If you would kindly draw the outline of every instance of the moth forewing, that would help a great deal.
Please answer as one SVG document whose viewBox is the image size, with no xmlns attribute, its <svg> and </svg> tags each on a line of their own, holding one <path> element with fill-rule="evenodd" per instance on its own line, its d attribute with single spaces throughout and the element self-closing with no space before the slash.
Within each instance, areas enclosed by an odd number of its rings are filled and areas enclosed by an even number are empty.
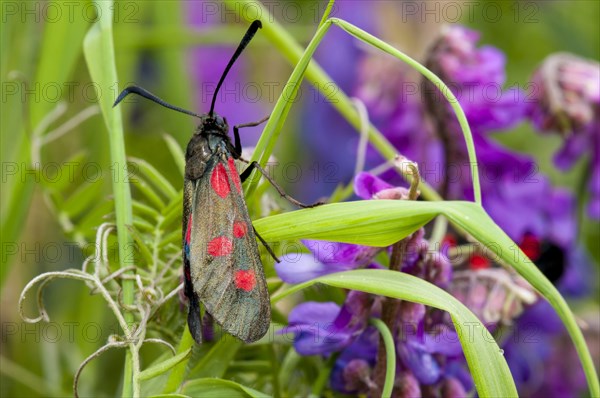
<svg viewBox="0 0 600 398">
<path fill-rule="evenodd" d="M 241 183 L 231 154 L 230 153 L 215 154 L 208 160 L 205 173 L 196 183 L 192 199 L 192 223 L 189 237 L 190 273 L 193 291 L 216 321 L 229 333 L 247 342 L 257 341 L 267 332 L 270 322 L 270 301 L 255 235 L 241 189 Z"/>
</svg>

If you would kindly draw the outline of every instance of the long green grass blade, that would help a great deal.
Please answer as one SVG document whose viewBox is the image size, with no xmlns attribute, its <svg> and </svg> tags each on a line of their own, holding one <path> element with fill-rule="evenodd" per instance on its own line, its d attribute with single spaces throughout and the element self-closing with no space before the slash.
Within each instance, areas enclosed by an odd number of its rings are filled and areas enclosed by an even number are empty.
<svg viewBox="0 0 600 398">
<path fill-rule="evenodd" d="M 133 264 L 134 258 L 132 239 L 127 228 L 133 224 L 131 193 L 128 178 L 122 122 L 122 116 L 120 108 L 112 108 L 114 98 L 106 94 L 113 92 L 113 85 L 118 81 L 116 69 L 112 30 L 113 12 L 113 1 L 98 1 L 94 3 L 100 15 L 99 19 L 88 32 L 84 41 L 84 52 L 90 75 L 98 90 L 98 99 L 102 113 L 109 135 L 109 141 L 111 164 L 115 165 L 112 184 L 114 198 L 118 238 L 120 267 L 124 268 Z M 127 351 L 122 396 L 134 396 L 132 374 L 131 353 Z M 123 303 L 130 306 L 134 300 L 134 284 L 132 280 L 122 280 Z M 129 325 L 134 321 L 133 315 L 129 312 L 125 312 L 125 318 Z"/>
</svg>

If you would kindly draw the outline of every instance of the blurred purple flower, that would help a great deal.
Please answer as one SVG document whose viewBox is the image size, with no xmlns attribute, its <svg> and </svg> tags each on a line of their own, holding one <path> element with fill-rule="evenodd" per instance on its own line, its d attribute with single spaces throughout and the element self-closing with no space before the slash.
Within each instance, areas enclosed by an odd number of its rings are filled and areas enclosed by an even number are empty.
<svg viewBox="0 0 600 398">
<path fill-rule="evenodd" d="M 493 130 L 506 129 L 512 127 L 523 119 L 526 113 L 525 98 L 521 90 L 514 88 L 502 90 L 506 80 L 505 67 L 505 56 L 499 49 L 489 46 L 476 47 L 479 37 L 479 33 L 460 25 L 446 25 L 430 53 L 426 64 L 435 73 L 455 92 L 471 126 L 475 133 L 481 133 Z M 455 138 L 463 139 L 454 117 L 452 117 L 453 130 L 460 135 Z M 443 104 L 448 107 L 445 99 L 438 93 L 436 101 L 441 101 L 436 106 Z"/>
<path fill-rule="evenodd" d="M 517 321 L 513 333 L 505 339 L 504 352 L 520 394 L 530 396 L 547 396 L 568 397 L 577 396 L 586 389 L 585 376 L 562 322 L 550 304 L 544 300 L 540 300 L 535 304 L 527 308 Z M 566 254 L 566 269 L 556 283 L 560 293 L 566 298 L 580 298 L 589 295 L 593 289 L 597 289 L 597 271 L 581 247 L 571 247 Z"/>
<path fill-rule="evenodd" d="M 524 396 L 542 396 L 573 397 L 577 396 L 586 389 L 586 382 L 583 370 L 576 357 L 573 346 L 568 340 L 562 323 L 552 308 L 545 300 L 541 300 L 526 311 L 516 323 L 513 334 L 507 337 L 503 346 L 504 354 L 520 394 Z"/>
<path fill-rule="evenodd" d="M 564 250 L 570 249 L 574 241 L 576 226 L 574 214 L 575 200 L 571 193 L 563 189 L 552 187 L 546 177 L 542 175 L 535 176 L 530 180 L 521 180 L 515 181 L 511 175 L 504 175 L 485 193 L 483 205 L 492 218 L 513 240 L 520 242 L 527 232 L 533 234 L 540 240 L 548 240 L 558 245 Z"/>
<path fill-rule="evenodd" d="M 532 80 L 533 84 L 532 101 L 529 111 L 529 115 L 535 128 L 542 133 L 556 132 L 561 134 L 564 139 L 563 147 L 555 154 L 554 161 L 556 166 L 563 170 L 571 168 L 579 158 L 589 154 L 591 167 L 588 185 L 590 196 L 588 212 L 592 218 L 600 219 L 600 66 L 598 62 L 587 60 L 567 53 L 559 53 L 548 56 L 533 74 Z"/>
</svg>

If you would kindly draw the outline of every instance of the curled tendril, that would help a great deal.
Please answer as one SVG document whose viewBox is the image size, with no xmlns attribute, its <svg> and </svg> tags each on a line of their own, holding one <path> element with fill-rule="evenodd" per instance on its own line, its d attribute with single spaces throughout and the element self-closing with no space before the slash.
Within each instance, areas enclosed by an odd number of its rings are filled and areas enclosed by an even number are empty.
<svg viewBox="0 0 600 398">
<path fill-rule="evenodd" d="M 49 317 L 45 309 L 43 301 L 43 290 L 46 285 L 54 279 L 60 278 L 80 280 L 82 281 L 94 283 L 95 281 L 93 277 L 76 269 L 69 269 L 69 270 L 45 273 L 38 276 L 31 280 L 23 289 L 19 298 L 19 314 L 24 321 L 28 323 L 36 323 L 42 321 L 49 322 Z M 24 301 L 29 290 L 38 283 L 41 282 L 37 292 L 37 297 L 39 316 L 35 318 L 30 318 L 24 314 Z"/>
<path fill-rule="evenodd" d="M 99 276 L 100 272 L 100 268 L 103 267 L 109 270 L 108 249 L 108 238 L 111 232 L 117 230 L 114 224 L 107 223 L 103 223 L 98 229 L 97 235 L 96 246 L 97 248 L 101 248 L 101 258 L 96 257 L 95 268 L 95 275 Z"/>
<path fill-rule="evenodd" d="M 170 349 L 173 355 L 176 355 L 176 349 L 168 342 L 162 339 L 156 338 L 150 338 L 144 340 L 143 343 L 155 343 L 164 345 Z"/>
<path fill-rule="evenodd" d="M 110 341 L 101 347 L 96 351 L 85 359 L 80 365 L 77 370 L 74 377 L 73 386 L 73 392 L 75 397 L 78 398 L 78 383 L 81 373 L 87 364 L 105 352 L 112 348 L 121 348 L 128 347 L 129 343 L 122 341 Z"/>
<path fill-rule="evenodd" d="M 133 312 L 139 309 L 136 305 L 129 305 L 124 303 L 123 300 L 123 296 L 122 298 L 123 293 L 121 288 L 120 287 L 117 293 L 117 302 L 120 308 L 121 308 L 127 311 L 132 312 Z"/>
<path fill-rule="evenodd" d="M 173 297 L 177 295 L 179 291 L 183 289 L 183 283 L 180 283 L 177 287 L 170 292 L 163 298 L 158 301 L 152 310 L 150 316 L 153 316 L 160 307 L 169 300 Z"/>
<path fill-rule="evenodd" d="M 143 285 L 142 279 L 140 275 L 138 274 L 135 279 L 139 290 L 140 297 L 145 301 L 150 304 L 154 303 L 161 298 L 163 292 L 159 289 L 154 289 L 153 284 L 147 287 Z"/>
<path fill-rule="evenodd" d="M 103 285 L 106 285 L 107 283 L 112 281 L 117 278 L 119 278 L 126 279 L 123 274 L 136 268 L 134 266 L 130 266 L 118 270 L 114 272 L 107 276 L 99 282 Z M 90 294 L 97 294 L 98 292 L 97 286 L 90 291 Z"/>
<path fill-rule="evenodd" d="M 116 271 L 104 278 L 100 283 L 105 284 L 117 278 L 126 279 L 127 279 L 123 274 L 129 271 L 135 270 L 136 266 L 127 266 Z"/>
</svg>

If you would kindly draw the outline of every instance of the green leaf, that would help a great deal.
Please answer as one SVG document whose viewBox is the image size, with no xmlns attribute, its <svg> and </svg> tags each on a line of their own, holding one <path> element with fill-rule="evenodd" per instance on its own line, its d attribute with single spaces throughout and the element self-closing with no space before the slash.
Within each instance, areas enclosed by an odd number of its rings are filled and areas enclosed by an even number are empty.
<svg viewBox="0 0 600 398">
<path fill-rule="evenodd" d="M 161 198 L 144 179 L 139 176 L 131 180 L 131 183 L 149 202 L 159 210 L 164 208 L 165 204 Z"/>
<path fill-rule="evenodd" d="M 144 241 L 144 237 L 140 234 L 136 228 L 130 227 L 128 229 L 133 239 L 136 244 L 136 246 L 139 250 L 140 255 L 141 255 L 147 264 L 153 264 L 154 260 L 153 254 L 151 249 Z"/>
<path fill-rule="evenodd" d="M 155 209 L 141 202 L 134 200 L 132 202 L 133 209 L 136 214 L 141 215 L 145 215 L 155 219 L 159 217 L 159 212 L 155 210 Z"/>
<path fill-rule="evenodd" d="M 201 379 L 196 379 L 185 383 L 183 387 L 182 392 L 191 396 L 200 397 L 213 397 L 217 398 L 221 397 L 226 398 L 245 398 L 249 397 L 266 398 L 270 396 L 263 393 L 232 381 L 212 378 L 205 378 Z"/>
<path fill-rule="evenodd" d="M 152 366 L 139 374 L 138 379 L 142 381 L 150 379 L 158 376 L 165 373 L 184 360 L 190 355 L 192 349 L 189 349 L 168 359 Z"/>
<path fill-rule="evenodd" d="M 500 349 L 485 327 L 469 309 L 447 292 L 421 279 L 405 273 L 386 270 L 357 270 L 327 275 L 305 283 L 294 286 L 284 293 L 272 297 L 273 303 L 295 292 L 313 285 L 319 283 L 346 289 L 358 290 L 374 294 L 420 303 L 446 311 L 450 314 L 457 331 L 465 356 L 479 395 L 494 397 L 517 397 L 516 388 L 506 361 L 502 354 Z"/>
<path fill-rule="evenodd" d="M 328 204 L 309 209 L 305 209 L 276 215 L 256 220 L 253 224 L 263 238 L 267 241 L 275 241 L 305 238 L 312 239 L 318 239 L 382 247 L 391 245 L 412 233 L 424 225 L 437 215 L 446 211 L 454 205 L 463 203 L 467 206 L 473 203 L 465 202 L 428 202 L 377 200 Z"/>
<path fill-rule="evenodd" d="M 175 196 L 177 192 L 175 189 L 161 173 L 149 163 L 142 159 L 137 158 L 129 157 L 129 159 L 133 164 L 137 175 L 138 172 L 142 175 L 157 188 L 163 194 L 168 198 Z"/>
<path fill-rule="evenodd" d="M 383 340 L 386 353 L 386 371 L 384 385 L 382 389 L 382 396 L 386 397 L 391 396 L 394 385 L 396 370 L 396 350 L 393 336 L 385 323 L 381 319 L 373 318 L 368 322 L 377 328 L 380 334 L 380 340 Z"/>
<path fill-rule="evenodd" d="M 189 377 L 199 378 L 204 377 L 222 377 L 235 356 L 243 344 L 241 341 L 229 335 L 224 334 L 206 355 L 204 355 L 197 365 L 189 372 Z"/>
<path fill-rule="evenodd" d="M 177 195 L 171 198 L 171 202 L 164 207 L 161 212 L 163 218 L 159 224 L 159 227 L 162 228 L 169 225 L 176 220 L 180 223 L 181 222 L 183 202 L 183 192 L 182 190 L 177 193 Z"/>
<path fill-rule="evenodd" d="M 60 203 L 61 210 L 65 212 L 70 218 L 74 218 L 95 205 L 99 196 L 101 196 L 102 184 L 96 182 L 94 183 L 84 183 L 68 198 L 62 203 Z"/>
</svg>

